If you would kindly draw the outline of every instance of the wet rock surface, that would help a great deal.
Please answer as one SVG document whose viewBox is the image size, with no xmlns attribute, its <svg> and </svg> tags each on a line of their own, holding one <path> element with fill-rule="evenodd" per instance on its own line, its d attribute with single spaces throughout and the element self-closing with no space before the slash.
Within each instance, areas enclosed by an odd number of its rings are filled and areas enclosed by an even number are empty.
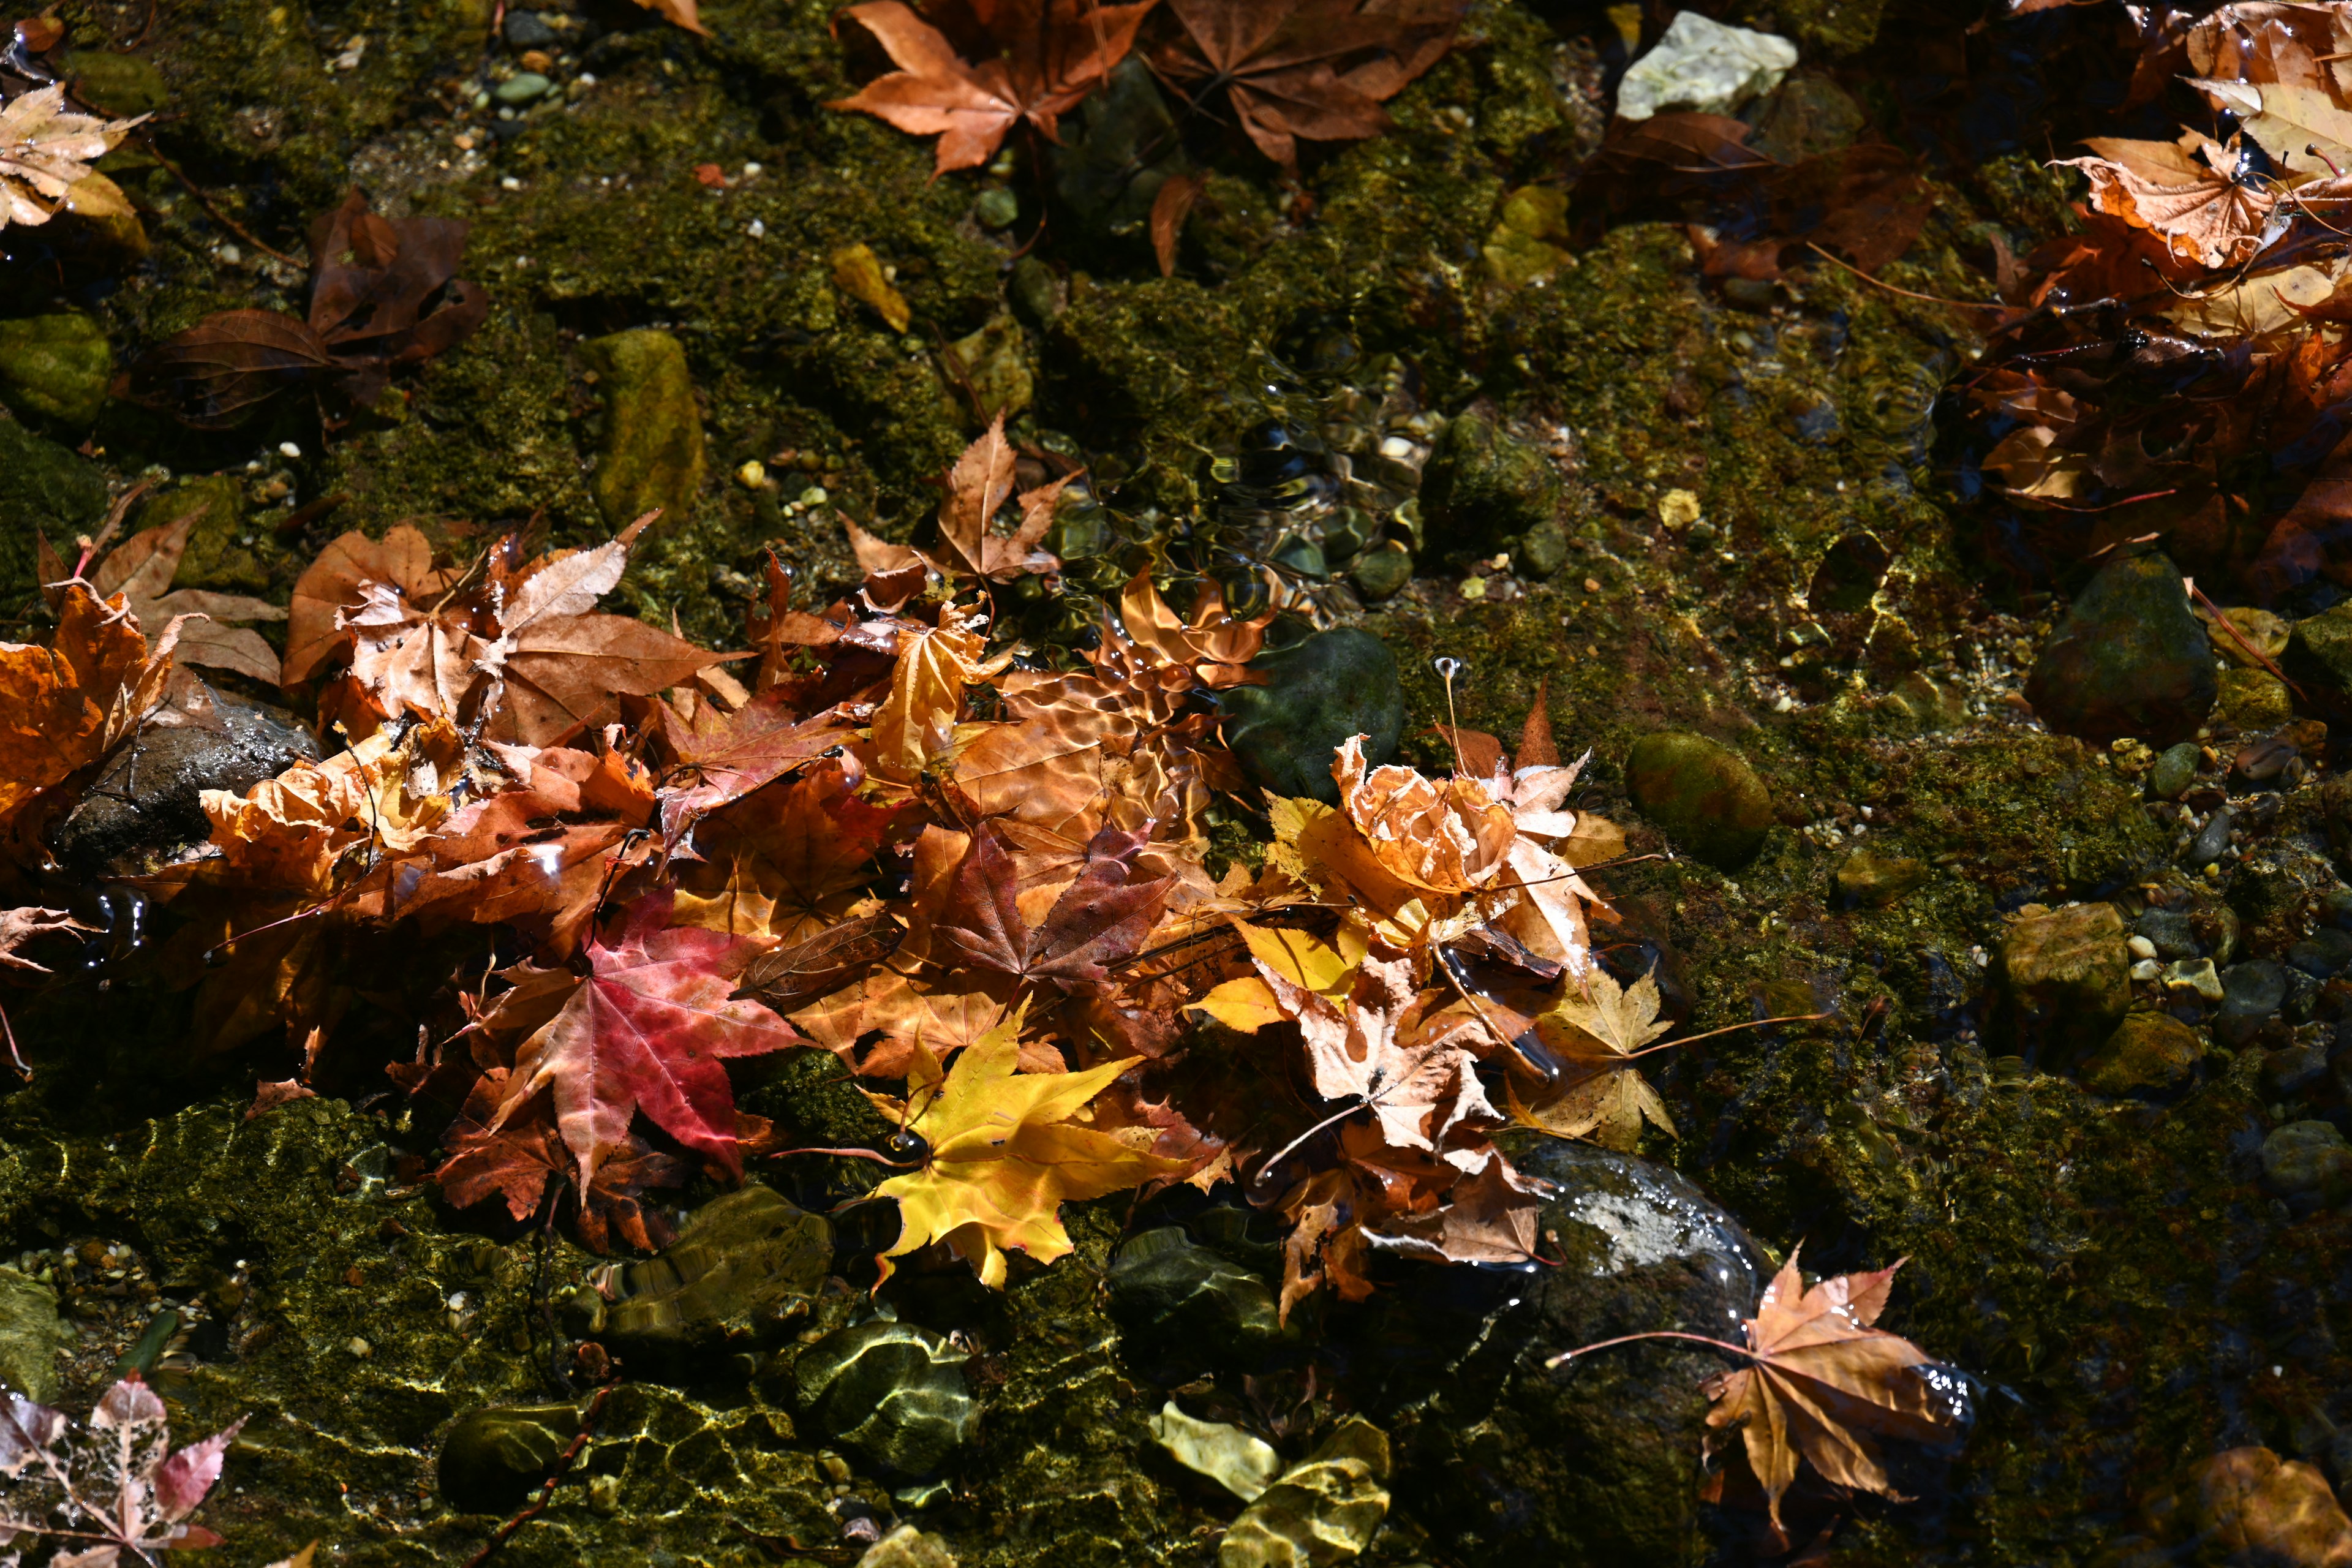
<svg viewBox="0 0 2352 1568">
<path fill-rule="evenodd" d="M 1250 1366 L 1294 1337 L 1284 1331 L 1274 1291 L 1262 1278 L 1205 1247 L 1195 1245 L 1180 1227 L 1164 1227 L 1130 1238 L 1114 1254 L 1105 1279 L 1115 1314 L 1129 1347 L 1129 1353 L 1159 1382 L 1174 1384 L 1212 1367 Z"/>
<path fill-rule="evenodd" d="M 685 351 L 675 335 L 654 330 L 635 330 L 583 343 L 583 355 L 597 368 L 604 405 L 605 432 L 592 487 L 596 502 L 607 522 L 616 530 L 646 512 L 660 510 L 676 516 L 687 509 L 700 488 L 705 472 L 705 442 L 700 413 Z M 512 91 L 518 77 L 500 90 Z"/>
<path fill-rule="evenodd" d="M 823 1216 L 803 1211 L 767 1187 L 754 1184 L 720 1197 L 701 1207 L 674 1242 L 653 1258 L 621 1268 L 610 1307 L 600 1310 L 593 1331 L 619 1354 L 644 1361 L 646 1371 L 690 1375 L 725 1356 L 745 1354 L 774 1343 L 803 1319 L 831 1269 L 834 1252 L 833 1228 Z"/>
<path fill-rule="evenodd" d="M 0 1268 L 0 1385 L 36 1403 L 46 1404 L 55 1397 L 58 1383 L 58 1360 L 73 1335 L 59 1318 L 57 1290 L 13 1268 Z"/>
<path fill-rule="evenodd" d="M 2121 1017 L 2130 1002 L 2129 956 L 2120 915 L 2112 905 L 2098 902 L 2023 916 L 2012 925 L 2000 949 L 2000 967 L 2005 991 L 2021 1031 L 2030 1038 L 2072 1041 L 2098 1038 Z"/>
<path fill-rule="evenodd" d="M 1720 743 L 1695 734 L 1673 733 L 1649 736 L 1634 746 L 1625 762 L 1627 787 L 1634 805 L 1695 857 L 1720 868 L 1734 868 L 1752 858 L 1775 818 L 1769 792 L 1745 758 Z"/>
<path fill-rule="evenodd" d="M 2145 1012 L 2127 1015 L 2095 1053 L 2083 1064 L 2078 1076 L 2085 1086 L 2102 1094 L 2116 1095 L 2169 1090 L 2191 1079 L 2206 1051 L 2204 1041 L 2194 1030 L 2166 1014 Z"/>
<path fill-rule="evenodd" d="M 1314 633 L 1291 645 L 1261 654 L 1251 666 L 1267 676 L 1267 685 L 1237 687 L 1223 695 L 1227 741 L 1254 784 L 1280 795 L 1311 796 L 1337 805 L 1338 790 L 1329 772 L 1338 749 L 1352 735 L 1366 734 L 1365 757 L 1375 765 L 1392 757 L 1403 728 L 1404 707 L 1395 657 L 1379 638 L 1358 629 Z"/>
<path fill-rule="evenodd" d="M 0 401 L 21 418 L 47 423 L 72 432 L 84 431 L 95 421 L 104 405 L 114 370 L 113 351 L 100 324 L 80 313 L 65 313 L 0 321 Z"/>
<path fill-rule="evenodd" d="M 1420 497 L 1433 547 L 1440 551 L 1477 555 L 1508 548 L 1531 531 L 1553 531 L 1562 492 L 1556 473 L 1542 454 L 1496 426 L 1489 417 L 1471 412 L 1448 422 L 1423 474 Z"/>
<path fill-rule="evenodd" d="M 978 1413 L 963 1367 L 968 1357 L 934 1332 L 912 1324 L 878 1321 L 834 1330 L 801 1352 L 793 1372 L 803 1408 L 826 1432 L 894 1474 L 919 1476 L 939 1469 L 974 1434 Z"/>
<path fill-rule="evenodd" d="M 2064 617 L 2039 652 L 2024 693 L 2035 710 L 2053 730 L 2103 742 L 2127 736 L 2163 747 L 2188 739 L 2213 707 L 2219 689 L 2205 630 L 2191 614 L 2179 568 L 2159 552 L 2119 554 L 2098 571 L 2069 605 Z"/>
<path fill-rule="evenodd" d="M 579 1427 L 580 1411 L 567 1405 L 500 1407 L 471 1412 L 459 1419 L 444 1440 L 438 1462 L 441 1492 L 453 1506 L 468 1512 L 492 1512 L 517 1507 L 540 1487 Z"/>
</svg>

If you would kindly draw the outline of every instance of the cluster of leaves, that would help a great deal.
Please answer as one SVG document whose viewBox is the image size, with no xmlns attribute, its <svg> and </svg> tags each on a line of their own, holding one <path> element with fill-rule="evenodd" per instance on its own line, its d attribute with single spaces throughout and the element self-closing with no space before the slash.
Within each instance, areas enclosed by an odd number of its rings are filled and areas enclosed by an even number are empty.
<svg viewBox="0 0 2352 1568">
<path fill-rule="evenodd" d="M 2190 570 L 2238 578 L 2256 597 L 2273 598 L 2322 575 L 2352 582 L 2342 542 L 2352 526 L 2352 450 L 2341 438 L 2352 381 L 2346 218 L 2352 214 L 2352 4 L 2265 4 L 2226 5 L 2206 16 L 2154 8 L 2142 16 L 2133 101 L 2186 95 L 2208 124 L 2167 141 L 2093 139 L 2089 155 L 2063 161 L 2089 181 L 2076 231 L 2047 241 L 2020 264 L 2001 256 L 2001 292 L 2010 308 L 1967 392 L 1986 446 L 1977 466 L 1989 488 L 2042 521 L 2053 548 L 2099 550 L 2130 537 L 2159 533 Z"/>
<path fill-rule="evenodd" d="M 241 423 L 257 405 L 297 384 L 332 395 L 344 409 L 369 409 L 381 398 L 394 370 L 421 363 L 465 342 L 488 316 L 488 299 L 476 285 L 457 277 L 469 226 L 459 220 L 420 217 L 389 219 L 374 213 L 365 196 L 354 189 L 337 208 L 314 221 L 309 238 L 313 270 L 307 320 L 272 310 L 243 309 L 216 313 L 147 353 L 118 390 L 201 429 L 225 428 Z"/>
<path fill-rule="evenodd" d="M 90 167 L 146 118 L 113 121 L 66 110 L 64 88 L 51 85 L 26 93 L 0 107 L 0 231 L 14 224 L 31 227 L 47 224 L 61 210 L 95 218 L 126 215 L 131 210 L 119 188 Z"/>
<path fill-rule="evenodd" d="M 85 1426 L 56 1410 L 12 1394 L 0 1415 L 0 1565 L 16 1568 L 26 1541 L 54 1542 L 59 1549 L 48 1561 L 57 1568 L 115 1568 L 125 1554 L 152 1566 L 163 1551 L 185 1551 L 219 1545 L 222 1538 L 188 1519 L 219 1478 L 227 1447 L 244 1425 L 242 1420 L 198 1443 L 172 1450 L 165 1407 L 146 1384 L 134 1378 L 118 1383 L 100 1399 Z"/>
</svg>

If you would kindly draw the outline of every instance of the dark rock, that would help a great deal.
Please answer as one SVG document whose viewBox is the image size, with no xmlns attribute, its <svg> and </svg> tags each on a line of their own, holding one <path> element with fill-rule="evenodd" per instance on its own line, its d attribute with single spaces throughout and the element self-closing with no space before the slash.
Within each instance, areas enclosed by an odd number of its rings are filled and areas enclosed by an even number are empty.
<svg viewBox="0 0 2352 1568">
<path fill-rule="evenodd" d="M 1560 503 L 1560 483 L 1550 459 L 1538 449 L 1509 436 L 1481 414 L 1466 413 L 1452 420 L 1440 434 L 1424 470 L 1420 496 L 1422 510 L 1433 547 L 1444 553 L 1492 554 L 1514 536 L 1554 521 Z"/>
<path fill-rule="evenodd" d="M 2029 702 L 2051 730 L 2103 742 L 2130 735 L 2160 747 L 2189 739 L 2213 707 L 2218 688 L 2204 629 L 2190 612 L 2179 569 L 2159 551 L 2120 554 L 2094 575 L 2041 651 L 2025 689 Z"/>
<path fill-rule="evenodd" d="M 2168 960 L 2194 958 L 2201 952 L 2192 918 L 2184 911 L 2151 910 L 2142 914 L 2134 924 L 2134 931 L 2154 942 L 2159 957 Z"/>
<path fill-rule="evenodd" d="M 206 688 L 210 708 L 189 722 L 165 727 L 151 722 L 107 760 L 99 774 L 47 834 L 47 844 L 60 864 L 89 879 L 104 873 L 131 874 L 209 835 L 209 826 L 200 805 L 203 790 L 216 789 L 240 793 L 300 762 L 318 760 L 318 745 L 310 731 L 290 714 Z"/>
<path fill-rule="evenodd" d="M 2148 774 L 2147 792 L 2152 798 L 2175 801 L 2193 784 L 2201 758 L 2200 746 L 2192 740 L 2171 746 L 2158 755 Z"/>
<path fill-rule="evenodd" d="M 1549 521 L 1528 530 L 1519 540 L 1517 552 L 1518 570 L 1522 575 L 1537 579 L 1548 579 L 1556 574 L 1565 563 L 1569 554 L 1567 535 L 1556 521 Z"/>
<path fill-rule="evenodd" d="M 2310 1022 L 2322 992 L 2323 983 L 2299 969 L 2290 966 L 2284 971 L 2287 985 L 2286 998 L 2282 1006 L 2282 1015 L 2291 1026 Z"/>
<path fill-rule="evenodd" d="M 2308 975 L 2324 980 L 2338 973 L 2352 963 L 2352 932 L 2331 927 L 2321 927 L 2289 948 L 2285 958 L 2290 964 Z"/>
<path fill-rule="evenodd" d="M 1890 906 L 1923 884 L 1928 876 L 1926 866 L 1916 858 L 1885 857 L 1867 849 L 1857 849 L 1848 856 L 1833 875 L 1842 900 L 1848 905 L 1880 910 Z"/>
<path fill-rule="evenodd" d="M 2266 1089 L 2275 1098 L 2285 1099 L 2304 1093 L 2321 1083 L 2327 1076 L 2328 1061 L 2325 1049 L 2317 1044 L 2296 1044 L 2268 1052 L 2263 1061 L 2263 1079 Z"/>
<path fill-rule="evenodd" d="M 2265 1186 L 2284 1197 L 2305 1200 L 2301 1207 L 2337 1202 L 2352 1190 L 2352 1146 L 2347 1146 L 2343 1133 L 2329 1121 L 2303 1121 L 2284 1124 L 2267 1136 L 2260 1151 Z"/>
<path fill-rule="evenodd" d="M 1173 1386 L 1206 1370 L 1255 1363 L 1286 1341 L 1275 1293 L 1260 1277 L 1192 1242 L 1181 1228 L 1171 1226 L 1138 1235 L 1118 1248 L 1106 1273 L 1112 1313 L 1122 1330 L 1124 1352 L 1157 1383 Z"/>
<path fill-rule="evenodd" d="M 114 354 L 103 330 L 92 319 L 77 311 L 0 321 L 0 401 L 21 416 L 33 417 L 77 433 L 87 429 L 97 418 L 105 403 L 114 371 Z"/>
<path fill-rule="evenodd" d="M 591 488 L 607 522 L 617 530 L 648 510 L 661 509 L 671 526 L 682 526 L 700 489 L 705 468 L 705 443 L 699 411 L 684 347 L 674 335 L 654 329 L 635 329 L 581 342 L 582 356 L 599 372 L 605 405 L 604 435 Z"/>
<path fill-rule="evenodd" d="M 519 49 L 546 49 L 559 43 L 559 34 L 535 11 L 514 11 L 507 16 L 504 24 L 505 37 L 509 44 Z"/>
<path fill-rule="evenodd" d="M 1396 595 L 1411 581 L 1413 569 L 1412 557 L 1402 542 L 1391 540 L 1367 551 L 1358 557 L 1351 567 L 1350 577 L 1359 594 L 1367 603 L 1380 603 Z"/>
<path fill-rule="evenodd" d="M 2292 694 L 2282 681 L 2264 670 L 2231 666 L 2216 674 L 2216 702 L 2211 715 L 2217 723 L 2241 734 L 2256 733 L 2288 722 L 2294 717 Z"/>
<path fill-rule="evenodd" d="M 1749 144 L 1767 155 L 1789 163 L 1850 145 L 1867 124 L 1866 116 L 1855 100 L 1826 74 L 1801 70 L 1790 75 L 1753 110 L 1758 128 Z"/>
<path fill-rule="evenodd" d="M 2352 889 L 2337 889 L 2329 891 L 2321 898 L 2318 917 L 2338 929 L 2352 930 Z"/>
<path fill-rule="evenodd" d="M 2012 923 L 2000 948 L 2000 971 L 2020 1032 L 2032 1038 L 2065 1042 L 2098 1040 L 2109 1033 L 2130 1005 L 2129 960 L 2121 917 L 2111 904 L 2089 902 L 2021 919 Z"/>
<path fill-rule="evenodd" d="M 2347 601 L 2295 624 L 2283 664 L 2287 672 L 2306 682 L 2319 684 L 2338 692 L 2352 692 L 2352 601 Z"/>
<path fill-rule="evenodd" d="M 2268 960 L 2257 960 L 2231 966 L 2221 973 L 2225 994 L 2211 1020 L 2217 1040 L 2233 1047 L 2242 1046 L 2280 1011 L 2287 997 L 2287 978 L 2281 965 Z"/>
<path fill-rule="evenodd" d="M 623 1269 L 616 1297 L 606 1314 L 602 1338 L 635 1366 L 675 1369 L 731 1352 L 747 1352 L 779 1342 L 801 1317 L 830 1271 L 834 1247 L 831 1225 L 822 1216 L 803 1211 L 765 1186 L 750 1185 L 714 1200 L 696 1212 L 676 1241 L 651 1258 Z"/>
<path fill-rule="evenodd" d="M 1681 731 L 1647 736 L 1633 747 L 1625 764 L 1627 786 L 1634 805 L 1695 858 L 1723 869 L 1734 869 L 1753 857 L 1776 817 L 1769 792 L 1746 760 L 1736 752 L 1704 737 Z"/>
<path fill-rule="evenodd" d="M 1592 1563 L 1641 1568 L 1695 1561 L 1699 1525 L 1692 1459 L 1706 1430 L 1701 1382 L 1722 1366 L 1719 1357 L 1670 1342 L 1640 1342 L 1551 1370 L 1546 1363 L 1559 1352 L 1622 1334 L 1664 1329 L 1733 1339 L 1756 1302 L 1767 1264 L 1741 1226 L 1680 1174 L 1635 1157 L 1569 1142 L 1544 1141 L 1518 1163 L 1524 1173 L 1560 1184 L 1538 1227 L 1556 1236 L 1566 1265 L 1494 1279 L 1486 1320 L 1465 1330 L 1461 1349 L 1391 1394 L 1410 1401 L 1410 1425 L 1398 1424 L 1401 1500 L 1426 1525 L 1455 1542 L 1449 1555 L 1463 1562 Z M 1427 1303 L 1402 1299 L 1387 1304 L 1402 1325 L 1384 1343 L 1439 1321 Z M 1463 1270 L 1432 1270 L 1422 1289 L 1462 1291 L 1478 1283 Z"/>
<path fill-rule="evenodd" d="M 2207 823 L 2182 854 L 2179 863 L 2189 868 L 2200 868 L 2218 859 L 2228 847 L 2234 820 L 2232 812 L 2228 807 L 2220 807 L 2213 811 Z"/>
<path fill-rule="evenodd" d="M 1223 694 L 1225 740 L 1253 784 L 1283 796 L 1310 796 L 1336 805 L 1339 796 L 1330 771 L 1337 751 L 1348 739 L 1361 732 L 1367 763 L 1380 764 L 1392 758 L 1404 724 L 1404 700 L 1395 658 L 1381 639 L 1364 630 L 1346 628 L 1313 634 L 1288 647 L 1262 653 L 1249 667 L 1268 676 L 1268 684 L 1235 687 Z"/>
<path fill-rule="evenodd" d="M 978 1412 L 962 1367 L 967 1357 L 932 1331 L 911 1324 L 878 1320 L 832 1331 L 801 1352 L 793 1373 L 803 1407 L 829 1434 L 887 1469 L 908 1476 L 932 1472 L 975 1433 Z"/>
<path fill-rule="evenodd" d="M 2192 1077 L 2207 1048 L 2201 1036 L 2165 1013 L 2139 1012 L 2126 1015 L 2095 1055 L 2083 1065 L 2078 1076 L 2085 1086 L 2104 1095 L 2117 1096 L 2174 1089 Z"/>
<path fill-rule="evenodd" d="M 474 1513 L 505 1512 L 524 1501 L 538 1489 L 579 1429 L 579 1410 L 569 1405 L 488 1407 L 461 1416 L 444 1442 L 437 1466 L 442 1494 L 455 1509 Z"/>
</svg>

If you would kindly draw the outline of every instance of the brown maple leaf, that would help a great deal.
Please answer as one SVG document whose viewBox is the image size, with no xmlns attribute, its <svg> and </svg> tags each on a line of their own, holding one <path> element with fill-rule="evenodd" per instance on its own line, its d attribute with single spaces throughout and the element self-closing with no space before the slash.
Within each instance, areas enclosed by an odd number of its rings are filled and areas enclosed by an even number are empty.
<svg viewBox="0 0 2352 1568">
<path fill-rule="evenodd" d="M 775 782 L 698 823 L 693 842 L 704 863 L 681 868 L 676 914 L 678 923 L 797 943 L 848 918 L 871 879 L 873 858 L 902 817 L 898 808 L 872 805 L 856 794 L 862 774 L 845 759 L 825 759 L 789 780 Z"/>
<path fill-rule="evenodd" d="M 206 509 L 200 509 L 168 524 L 142 530 L 105 555 L 91 576 L 92 586 L 102 599 L 121 593 L 132 616 L 142 626 L 161 626 L 177 616 L 193 616 L 183 627 L 175 650 L 179 663 L 227 668 L 275 686 L 280 679 L 280 658 L 257 632 L 228 624 L 236 621 L 276 621 L 287 619 L 289 612 L 257 597 L 193 589 L 170 589 L 184 558 L 190 532 Z"/>
<path fill-rule="evenodd" d="M 928 957 L 949 969 L 973 967 L 1069 989 L 1098 987 L 1108 980 L 1103 965 L 1135 952 L 1160 919 L 1171 879 L 1138 875 L 1135 861 L 1149 837 L 1106 826 L 1087 846 L 1084 869 L 1057 896 L 1039 924 L 1032 926 L 1021 910 L 1019 878 L 993 827 L 984 825 L 973 834 L 928 929 Z"/>
<path fill-rule="evenodd" d="M 1794 1249 L 1744 1326 L 1750 1363 L 1707 1380 L 1710 1427 L 1738 1426 L 1750 1468 L 1764 1489 L 1778 1549 L 1789 1549 L 1778 1509 L 1803 1458 L 1833 1483 L 1906 1501 L 1886 1475 L 1874 1441 L 1883 1436 L 1931 1444 L 1948 1441 L 1961 1430 L 1961 1411 L 1950 1392 L 1922 1373 L 1932 1359 L 1907 1340 L 1872 1327 L 1886 1303 L 1898 1263 L 1884 1270 L 1826 1279 L 1806 1290 Z"/>
<path fill-rule="evenodd" d="M 37 973 L 49 973 L 47 967 L 22 955 L 19 950 L 36 938 L 47 934 L 93 931 L 65 910 L 33 907 L 20 907 L 0 910 L 0 967 Z"/>
<path fill-rule="evenodd" d="M 1384 131 L 1391 122 L 1381 104 L 1433 66 L 1450 47 L 1465 5 L 1444 0 L 1168 0 L 1183 34 L 1150 58 L 1154 69 L 1192 101 L 1223 88 L 1243 130 L 1265 155 L 1287 170 L 1297 168 L 1297 140 L 1329 141 L 1360 139 Z"/>
<path fill-rule="evenodd" d="M 868 112 L 914 135 L 939 135 L 934 173 L 976 166 L 990 159 L 1013 127 L 1025 119 L 1050 141 L 1055 136 L 1057 118 L 1102 83 L 1131 47 L 1137 28 L 1157 0 L 1097 5 L 1090 0 L 964 0 L 964 16 L 1003 50 L 1000 56 L 968 63 L 943 32 L 899 0 L 870 0 L 846 8 L 838 16 L 869 33 L 898 68 L 828 108 Z"/>
<path fill-rule="evenodd" d="M 572 1180 L 574 1169 L 551 1115 L 549 1097 L 541 1096 L 524 1114 L 493 1130 L 488 1122 L 509 1087 L 511 1074 L 502 1068 L 483 1073 L 444 1140 L 450 1155 L 433 1175 L 452 1205 L 461 1209 L 492 1198 L 502 1200 L 513 1220 L 527 1221 L 541 1211 L 550 1182 Z M 609 1251 L 614 1237 L 643 1251 L 666 1246 L 673 1237 L 659 1210 L 641 1201 L 646 1188 L 682 1186 L 691 1174 L 688 1163 L 656 1150 L 633 1132 L 600 1163 L 580 1199 L 579 1225 L 583 1237 L 594 1251 Z"/>
<path fill-rule="evenodd" d="M 151 645 L 121 596 L 102 602 L 85 584 L 74 580 L 63 590 L 58 630 L 48 646 L 0 643 L 0 821 L 110 752 L 164 701 L 183 622 L 175 618 Z"/>
<path fill-rule="evenodd" d="M 2190 130 L 2176 142 L 2095 138 L 2086 142 L 2095 155 L 2060 162 L 2082 170 L 2091 181 L 2091 199 L 2098 209 L 2160 236 L 2180 258 L 2214 269 L 2236 266 L 2255 254 L 2279 197 L 2274 192 L 2238 178 L 2241 151 Z"/>
</svg>

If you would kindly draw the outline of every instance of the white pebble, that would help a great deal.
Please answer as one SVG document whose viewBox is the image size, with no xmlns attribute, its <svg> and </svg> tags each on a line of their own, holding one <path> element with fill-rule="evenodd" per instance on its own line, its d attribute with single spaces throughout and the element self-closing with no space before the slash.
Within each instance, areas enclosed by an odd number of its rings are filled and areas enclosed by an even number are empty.
<svg viewBox="0 0 2352 1568">
<path fill-rule="evenodd" d="M 2157 957 L 2158 951 L 2153 942 L 2144 935 L 2136 934 L 2128 939 L 2127 946 L 2136 958 L 2151 961 Z"/>
<path fill-rule="evenodd" d="M 2161 966 L 2154 957 L 2144 957 L 2130 967 L 2129 977 L 2136 982 L 2154 982 L 2161 972 Z"/>
<path fill-rule="evenodd" d="M 373 1347 L 365 1339 L 354 1336 L 347 1342 L 347 1348 L 353 1356 L 363 1359 L 371 1357 L 373 1353 Z"/>
<path fill-rule="evenodd" d="M 826 503 L 829 499 L 828 492 L 821 486 L 812 486 L 803 491 L 798 498 L 799 503 L 804 506 L 819 506 Z"/>
<path fill-rule="evenodd" d="M 509 175 L 502 177 L 499 183 L 501 189 L 510 192 L 522 190 L 522 182 L 516 176 Z"/>
<path fill-rule="evenodd" d="M 747 226 L 747 234 L 755 239 L 764 237 L 766 231 L 763 221 L 754 217 Z"/>
<path fill-rule="evenodd" d="M 754 177 L 763 173 L 763 166 L 760 162 L 753 161 L 745 163 L 742 166 L 742 175 L 747 178 Z"/>
<path fill-rule="evenodd" d="M 289 460 L 299 460 L 302 456 L 301 447 L 291 440 L 279 443 L 278 449 L 280 456 Z"/>
</svg>

